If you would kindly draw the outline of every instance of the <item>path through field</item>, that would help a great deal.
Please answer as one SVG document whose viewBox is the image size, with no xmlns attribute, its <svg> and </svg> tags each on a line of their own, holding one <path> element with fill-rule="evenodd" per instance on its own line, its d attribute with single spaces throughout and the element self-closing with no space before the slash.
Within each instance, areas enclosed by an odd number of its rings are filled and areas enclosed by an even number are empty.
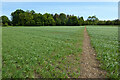
<svg viewBox="0 0 120 80">
<path fill-rule="evenodd" d="M 81 72 L 80 78 L 104 78 L 106 73 L 105 71 L 100 69 L 99 66 L 100 65 L 98 61 L 96 59 L 96 55 L 95 51 L 92 47 L 90 43 L 90 37 L 89 37 L 85 26 L 84 34 L 83 49 L 83 51 L 81 57 L 81 70 L 80 74 Z"/>
</svg>

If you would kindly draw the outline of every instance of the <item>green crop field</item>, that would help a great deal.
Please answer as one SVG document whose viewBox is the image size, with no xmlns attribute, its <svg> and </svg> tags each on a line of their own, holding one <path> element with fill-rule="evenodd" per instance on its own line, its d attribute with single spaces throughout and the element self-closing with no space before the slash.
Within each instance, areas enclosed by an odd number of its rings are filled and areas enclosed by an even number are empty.
<svg viewBox="0 0 120 80">
<path fill-rule="evenodd" d="M 40 77 L 44 78 L 45 77 L 49 78 L 60 77 L 64 78 L 65 77 L 78 77 L 79 75 L 80 69 L 79 65 L 81 64 L 79 62 L 80 56 L 78 56 L 82 51 L 82 47 L 83 35 L 84 27 L 79 27 L 75 26 L 69 27 L 62 26 L 64 27 L 6 27 L 2 29 L 2 41 L 3 41 L 2 45 L 3 51 L 2 49 L 3 56 L 3 60 L 2 77 L 5 78 L 23 78 L 30 77 L 28 78 Z M 76 71 L 74 70 L 77 69 Z"/>
<path fill-rule="evenodd" d="M 112 78 L 118 78 L 119 74 L 119 62 L 118 49 L 119 45 L 118 47 L 118 27 L 112 26 L 108 27 L 102 26 L 104 27 L 100 26 L 102 27 L 94 27 L 91 26 L 87 27 L 88 32 L 91 38 L 91 43 L 95 49 L 97 53 L 97 57 L 99 61 L 100 59 L 100 61 L 102 64 L 101 63 L 101 68 L 105 69 L 108 73 L 108 76 Z"/>
<path fill-rule="evenodd" d="M 72 77 L 76 78 L 80 76 L 80 59 L 82 51 L 82 47 L 84 38 L 84 27 L 76 26 L 54 26 L 48 27 L 50 26 L 46 27 L 6 27 L 2 28 L 2 57 L 3 61 L 2 68 L 2 77 L 5 78 L 28 78 L 26 77 L 33 78 L 57 78 L 55 77 L 64 78 Z M 119 74 L 118 70 L 119 66 L 118 49 L 118 27 L 111 26 L 105 27 L 107 26 L 87 26 L 87 30 L 89 35 L 90 35 L 91 43 L 97 54 L 97 58 L 100 62 L 101 64 L 101 68 L 107 71 L 108 72 L 108 76 L 114 78 L 118 78 L 118 74 Z"/>
</svg>

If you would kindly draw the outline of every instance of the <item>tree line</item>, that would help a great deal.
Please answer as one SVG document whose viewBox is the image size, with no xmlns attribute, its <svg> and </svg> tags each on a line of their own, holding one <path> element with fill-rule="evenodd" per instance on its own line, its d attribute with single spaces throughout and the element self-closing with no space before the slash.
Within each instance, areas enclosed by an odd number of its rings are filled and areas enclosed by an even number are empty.
<svg viewBox="0 0 120 80">
<path fill-rule="evenodd" d="M 105 19 L 104 21 L 100 20 L 95 16 L 90 16 L 86 19 L 88 20 L 84 20 L 84 18 L 83 17 L 79 17 L 72 15 L 67 15 L 63 13 L 57 14 L 58 13 L 53 14 L 45 13 L 46 14 L 37 13 L 36 14 L 34 10 L 28 11 L 30 10 L 25 11 L 20 9 L 17 9 L 17 10 L 11 13 L 11 18 L 13 19 L 9 20 L 10 19 L 6 16 L 5 15 L 0 17 L 2 20 L 1 24 L 4 26 L 75 26 L 90 25 L 120 25 L 120 21 L 119 19 L 113 20 L 112 21 L 108 20 L 106 21 Z"/>
</svg>

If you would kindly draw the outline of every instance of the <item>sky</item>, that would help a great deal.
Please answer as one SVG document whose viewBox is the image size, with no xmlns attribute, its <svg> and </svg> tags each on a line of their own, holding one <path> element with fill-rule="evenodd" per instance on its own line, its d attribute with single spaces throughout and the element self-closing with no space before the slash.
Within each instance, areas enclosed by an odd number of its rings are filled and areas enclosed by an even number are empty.
<svg viewBox="0 0 120 80">
<path fill-rule="evenodd" d="M 21 0 L 17 0 L 20 2 L 14 2 L 15 1 L 13 0 L 13 2 L 10 2 L 7 0 L 3 0 L 2 3 L 2 15 L 5 15 L 9 17 L 10 19 L 11 17 L 11 12 L 15 11 L 17 9 L 21 9 L 26 11 L 27 10 L 33 10 L 38 13 L 43 13 L 41 14 L 48 13 L 52 14 L 59 13 L 57 14 L 62 13 L 69 14 L 81 17 L 82 15 L 86 20 L 88 16 L 92 16 L 95 15 L 101 20 L 113 20 L 118 18 L 118 4 L 117 0 L 114 2 L 106 2 L 109 1 L 111 0 L 105 0 L 107 1 L 105 2 L 80 2 L 82 1 L 78 2 L 22 2 L 22 0 L 20 1 Z M 86 1 L 88 0 L 84 0 Z M 113 1 L 115 0 L 112 0 Z"/>
<path fill-rule="evenodd" d="M 120 1 L 120 0 L 0 0 L 3 2 L 116 2 Z"/>
</svg>

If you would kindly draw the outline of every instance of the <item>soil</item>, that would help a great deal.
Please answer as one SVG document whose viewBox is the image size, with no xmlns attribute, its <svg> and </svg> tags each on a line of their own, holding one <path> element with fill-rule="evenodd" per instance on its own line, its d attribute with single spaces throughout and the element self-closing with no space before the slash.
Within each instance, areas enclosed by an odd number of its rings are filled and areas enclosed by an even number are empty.
<svg viewBox="0 0 120 80">
<path fill-rule="evenodd" d="M 80 77 L 81 78 L 105 78 L 106 73 L 107 72 L 101 69 L 100 68 L 100 64 L 98 60 L 96 58 L 96 53 L 94 49 L 92 47 L 90 42 L 90 38 L 87 32 L 86 28 L 85 26 L 84 34 L 83 49 L 82 56 L 81 54 L 81 59 L 80 64 L 81 62 L 80 66 L 81 70 L 80 74 L 81 72 Z"/>
</svg>

